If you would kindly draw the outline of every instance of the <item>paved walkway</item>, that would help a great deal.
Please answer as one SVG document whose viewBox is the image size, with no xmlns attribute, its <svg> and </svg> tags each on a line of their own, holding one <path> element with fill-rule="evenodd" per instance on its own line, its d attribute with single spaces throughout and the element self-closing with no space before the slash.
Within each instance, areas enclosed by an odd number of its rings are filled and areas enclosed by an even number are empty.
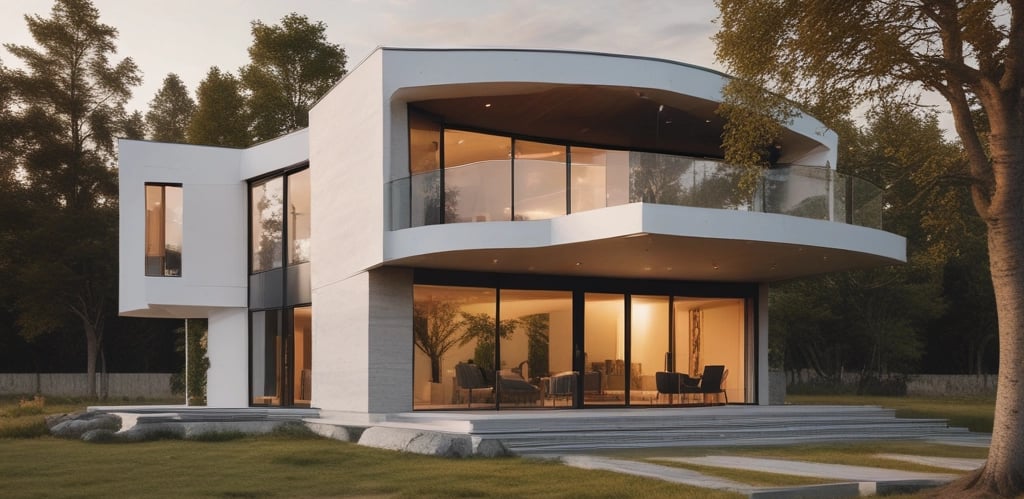
<svg viewBox="0 0 1024 499">
<path fill-rule="evenodd" d="M 922 456 L 898 454 L 876 454 L 876 457 L 887 459 L 896 460 L 936 467 L 964 471 L 971 471 L 982 467 L 985 463 L 986 459 L 960 458 L 953 458 L 930 456 Z"/>
<path fill-rule="evenodd" d="M 954 480 L 958 476 L 953 473 L 930 473 L 857 466 L 816 463 L 800 461 L 743 457 L 739 456 L 665 457 L 651 459 L 672 462 L 835 480 L 834 484 L 772 488 L 758 487 L 672 466 L 661 465 L 648 461 L 639 461 L 588 455 L 566 455 L 559 457 L 565 464 L 579 468 L 604 470 L 664 480 L 675 483 L 734 492 L 753 498 L 840 497 L 853 497 L 891 491 L 908 491 L 927 486 L 934 486 Z M 985 460 L 949 458 L 895 454 L 878 454 L 880 458 L 899 460 L 958 470 L 975 469 L 983 464 Z"/>
</svg>

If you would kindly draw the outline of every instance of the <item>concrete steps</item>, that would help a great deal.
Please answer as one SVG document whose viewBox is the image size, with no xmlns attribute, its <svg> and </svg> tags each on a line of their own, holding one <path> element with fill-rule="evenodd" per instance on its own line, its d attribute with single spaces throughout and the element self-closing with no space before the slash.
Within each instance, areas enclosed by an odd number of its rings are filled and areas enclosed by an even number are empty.
<svg viewBox="0 0 1024 499">
<path fill-rule="evenodd" d="M 503 441 L 515 453 L 571 452 L 595 449 L 687 446 L 762 445 L 841 441 L 950 438 L 969 434 L 966 429 L 949 427 L 945 420 L 895 418 L 894 411 L 878 407 L 824 406 L 721 406 L 717 407 L 628 410 L 532 411 L 477 413 L 408 413 L 390 416 L 385 424 L 451 431 L 453 421 L 460 421 L 471 435 Z"/>
</svg>

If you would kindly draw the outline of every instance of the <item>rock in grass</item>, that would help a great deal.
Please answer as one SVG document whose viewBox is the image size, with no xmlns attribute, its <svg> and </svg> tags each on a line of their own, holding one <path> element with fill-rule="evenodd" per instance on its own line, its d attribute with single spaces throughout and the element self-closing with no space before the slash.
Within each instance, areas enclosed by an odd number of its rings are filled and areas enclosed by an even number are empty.
<svg viewBox="0 0 1024 499">
<path fill-rule="evenodd" d="M 95 429 L 89 430 L 82 434 L 81 440 L 93 443 L 103 443 L 117 441 L 116 433 L 108 429 L 104 429 Z"/>
<path fill-rule="evenodd" d="M 380 427 L 371 427 L 364 431 L 358 441 L 359 445 L 427 455 L 446 457 L 461 457 L 478 456 L 493 457 L 509 455 L 508 449 L 499 440 L 474 438 L 468 435 L 400 428 Z"/>
<path fill-rule="evenodd" d="M 69 415 L 65 418 L 56 418 L 52 420 L 56 422 L 50 428 L 50 433 L 56 437 L 65 438 L 80 438 L 88 431 L 101 429 L 115 432 L 121 428 L 121 420 L 118 416 L 111 414 L 91 412 L 80 412 Z"/>
</svg>

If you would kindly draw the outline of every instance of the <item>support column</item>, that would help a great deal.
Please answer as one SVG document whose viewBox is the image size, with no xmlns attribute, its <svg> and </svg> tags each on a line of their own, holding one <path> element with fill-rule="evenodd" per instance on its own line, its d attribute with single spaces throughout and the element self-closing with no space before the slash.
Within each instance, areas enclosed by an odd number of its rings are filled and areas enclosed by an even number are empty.
<svg viewBox="0 0 1024 499">
<path fill-rule="evenodd" d="M 249 405 L 248 398 L 248 310 L 243 308 L 232 308 L 209 313 L 209 324 L 207 354 L 211 363 L 207 373 L 207 406 L 228 408 L 245 407 Z"/>
</svg>

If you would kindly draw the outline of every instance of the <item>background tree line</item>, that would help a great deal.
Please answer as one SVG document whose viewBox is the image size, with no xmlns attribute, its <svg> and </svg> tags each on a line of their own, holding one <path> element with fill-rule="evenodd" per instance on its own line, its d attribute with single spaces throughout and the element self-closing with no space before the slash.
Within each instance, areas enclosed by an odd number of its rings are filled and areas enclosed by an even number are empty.
<svg viewBox="0 0 1024 499">
<path fill-rule="evenodd" d="M 125 109 L 133 89 L 142 82 L 142 74 L 129 56 L 117 61 L 117 29 L 101 22 L 99 12 L 89 0 L 55 0 L 49 16 L 24 16 L 35 45 L 3 44 L 15 62 L 9 66 L 0 58 L 0 214 L 0 326 L 0 370 L 11 372 L 66 372 L 81 369 L 90 374 L 90 392 L 96 395 L 95 371 L 170 372 L 183 368 L 181 321 L 122 318 L 117 316 L 117 207 L 116 138 L 125 138 L 242 147 L 307 126 L 311 104 L 345 74 L 345 50 L 325 39 L 325 24 L 291 13 L 274 26 L 253 20 L 249 63 L 238 70 L 238 76 L 213 66 L 195 91 L 195 99 L 177 75 L 168 73 L 145 113 Z"/>
<path fill-rule="evenodd" d="M 991 374 L 997 371 L 998 352 L 996 312 L 989 271 L 984 224 L 973 208 L 967 189 L 951 173 L 966 171 L 966 159 L 959 145 L 944 138 L 934 111 L 912 105 L 888 102 L 873 109 L 861 126 L 843 118 L 830 126 L 840 134 L 838 170 L 859 177 L 884 188 L 883 203 L 884 229 L 907 237 L 908 265 L 834 274 L 772 285 L 770 322 L 772 366 L 789 370 L 808 370 L 825 379 L 837 380 L 842 373 L 858 373 L 869 379 L 892 373 Z"/>
</svg>

